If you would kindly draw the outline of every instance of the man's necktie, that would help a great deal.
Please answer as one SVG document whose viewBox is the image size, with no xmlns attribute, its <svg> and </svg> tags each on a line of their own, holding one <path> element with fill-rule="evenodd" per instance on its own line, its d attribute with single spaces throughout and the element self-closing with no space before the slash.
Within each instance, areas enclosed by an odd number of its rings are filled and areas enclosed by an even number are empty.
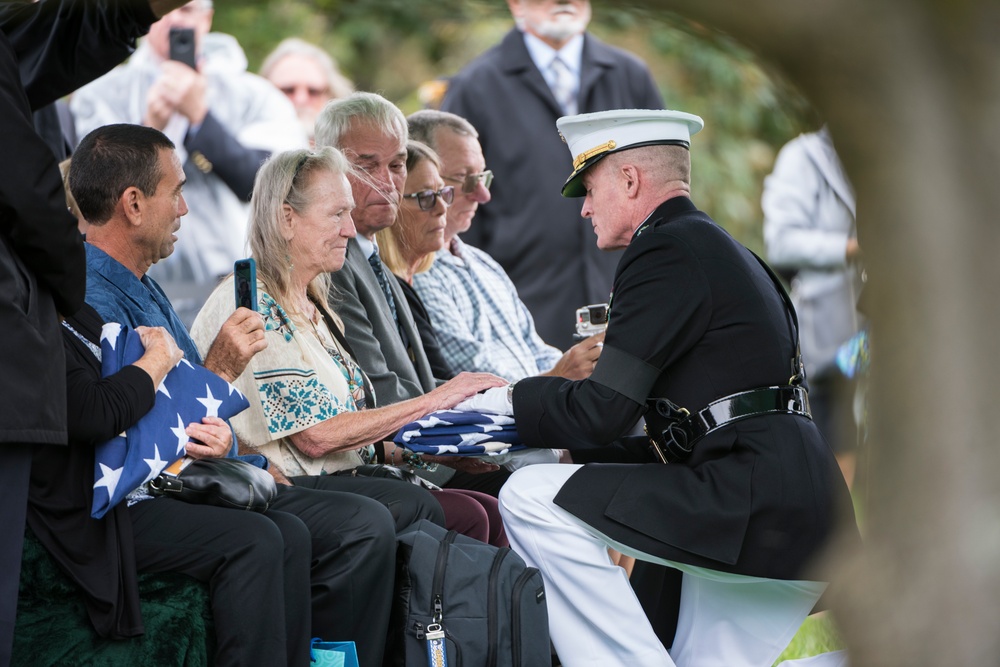
<svg viewBox="0 0 1000 667">
<path fill-rule="evenodd" d="M 574 76 L 567 65 L 557 56 L 552 61 L 549 67 L 550 73 L 550 89 L 565 114 L 572 115 L 577 113 L 576 88 L 576 81 Z"/>
<path fill-rule="evenodd" d="M 368 260 L 388 304 L 392 317 L 395 322 L 401 339 L 405 347 L 409 350 L 410 344 L 408 338 L 400 322 L 394 297 L 389 284 L 389 280 L 384 271 L 379 255 L 378 249 L 376 246 L 374 252 L 369 256 Z"/>
</svg>

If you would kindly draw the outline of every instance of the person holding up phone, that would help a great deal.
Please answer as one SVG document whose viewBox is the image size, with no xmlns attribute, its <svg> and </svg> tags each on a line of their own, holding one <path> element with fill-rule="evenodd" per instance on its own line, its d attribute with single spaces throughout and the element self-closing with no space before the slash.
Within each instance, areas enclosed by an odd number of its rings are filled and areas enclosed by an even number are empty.
<svg viewBox="0 0 1000 667">
<path fill-rule="evenodd" d="M 272 152 L 307 146 L 307 140 L 290 102 L 268 82 L 246 71 L 247 59 L 234 37 L 211 32 L 213 13 L 211 0 L 194 0 L 169 13 L 156 23 L 128 63 L 77 92 L 71 104 L 80 138 L 102 125 L 117 123 L 142 124 L 163 131 L 178 148 L 186 176 L 185 196 L 191 209 L 174 255 L 154 267 L 153 275 L 174 304 L 184 324 L 189 326 L 219 278 L 231 272 L 235 260 L 245 256 L 247 208 L 257 168 Z"/>
<path fill-rule="evenodd" d="M 248 258 L 239 260 L 234 264 L 234 278 L 236 305 L 237 308 L 243 307 L 252 310 L 257 310 L 256 271 L 256 266 L 254 258 Z"/>
</svg>

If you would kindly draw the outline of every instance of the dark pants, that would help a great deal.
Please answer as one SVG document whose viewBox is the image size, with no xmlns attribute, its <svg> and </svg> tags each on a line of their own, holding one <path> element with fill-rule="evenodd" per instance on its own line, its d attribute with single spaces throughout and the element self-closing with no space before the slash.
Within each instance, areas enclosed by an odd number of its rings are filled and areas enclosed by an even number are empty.
<svg viewBox="0 0 1000 667">
<path fill-rule="evenodd" d="M 445 488 L 454 489 L 461 489 L 480 492 L 497 498 L 500 490 L 512 473 L 508 470 L 502 468 L 497 471 L 477 474 L 460 471 L 456 471 L 455 475 L 445 484 Z"/>
<path fill-rule="evenodd" d="M 0 541 L 0 667 L 6 667 L 10 664 L 16 617 L 21 563 L 31 461 L 32 445 L 0 443 L 0 525 L 3 531 L 3 537 Z"/>
<path fill-rule="evenodd" d="M 298 487 L 352 493 L 376 500 L 387 508 L 395 521 L 396 532 L 400 532 L 422 519 L 429 519 L 434 523 L 443 527 L 445 523 L 444 511 L 428 490 L 413 484 L 394 479 L 329 475 L 317 476 L 298 476 L 290 479 Z"/>
<path fill-rule="evenodd" d="M 209 584 L 217 640 L 216 665 L 309 665 L 308 646 L 310 636 L 356 641 L 362 665 L 370 667 L 381 665 L 392 592 L 395 544 L 393 522 L 386 509 L 377 502 L 351 494 L 330 493 L 281 486 L 273 507 L 264 514 L 189 504 L 168 499 L 147 500 L 130 507 L 138 569 L 142 572 L 182 572 Z"/>
</svg>

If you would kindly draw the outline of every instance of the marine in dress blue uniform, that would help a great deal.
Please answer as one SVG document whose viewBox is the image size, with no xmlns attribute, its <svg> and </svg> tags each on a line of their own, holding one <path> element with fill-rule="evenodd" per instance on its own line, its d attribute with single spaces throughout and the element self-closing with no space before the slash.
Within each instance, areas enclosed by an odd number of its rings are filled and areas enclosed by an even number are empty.
<svg viewBox="0 0 1000 667">
<path fill-rule="evenodd" d="M 826 587 L 809 568 L 833 531 L 840 512 L 851 513 L 848 493 L 833 455 L 809 416 L 806 386 L 800 368 L 794 312 L 769 269 L 690 200 L 690 136 L 702 128 L 701 118 L 676 111 L 621 110 L 561 118 L 558 125 L 574 157 L 574 172 L 562 190 L 565 196 L 585 197 L 582 214 L 592 219 L 601 249 L 626 247 L 615 276 L 605 348 L 592 376 L 583 382 L 541 377 L 524 379 L 512 389 L 512 410 L 521 436 L 529 446 L 567 448 L 579 459 L 616 461 L 581 465 L 533 466 L 515 474 L 501 492 L 501 508 L 512 546 L 545 576 L 553 641 L 564 665 L 772 665 Z M 667 565 L 683 572 L 678 628 L 669 656 L 657 638 L 621 571 L 606 556 L 608 546 L 642 560 Z M 652 438 L 623 438 L 635 421 L 644 414 Z"/>
</svg>

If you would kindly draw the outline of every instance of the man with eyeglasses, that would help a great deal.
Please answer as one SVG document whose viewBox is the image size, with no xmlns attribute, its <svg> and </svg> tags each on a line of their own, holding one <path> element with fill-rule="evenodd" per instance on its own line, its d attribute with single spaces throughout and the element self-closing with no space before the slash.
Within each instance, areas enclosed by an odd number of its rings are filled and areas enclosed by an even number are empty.
<svg viewBox="0 0 1000 667">
<path fill-rule="evenodd" d="M 492 172 L 487 169 L 476 131 L 468 121 L 454 114 L 433 110 L 422 110 L 408 116 L 410 137 L 431 146 L 441 158 L 443 179 L 456 189 L 455 200 L 448 209 L 444 248 L 438 252 L 434 263 L 428 271 L 414 276 L 414 285 L 432 320 L 445 360 L 456 370 L 491 372 L 513 382 L 528 376 L 549 375 L 578 380 L 590 376 L 600 354 L 603 334 L 591 337 L 573 346 L 565 353 L 545 343 L 536 331 L 531 313 L 518 296 L 516 288 L 500 265 L 486 253 L 462 241 L 458 236 L 469 229 L 479 205 L 489 203 Z"/>
<path fill-rule="evenodd" d="M 330 55 L 320 48 L 293 36 L 284 40 L 265 58 L 260 70 L 261 75 L 272 83 L 291 101 L 308 136 L 312 140 L 316 118 L 329 100 L 345 98 L 354 91 L 354 84 L 343 75 Z"/>
<path fill-rule="evenodd" d="M 167 14 L 151 27 L 148 36 L 128 62 L 74 94 L 71 105 L 80 138 L 99 126 L 118 123 L 142 124 L 163 131 L 176 145 L 187 179 L 185 194 L 190 207 L 184 231 L 173 255 L 153 267 L 151 272 L 175 306 L 185 325 L 189 326 L 219 278 L 231 272 L 235 260 L 244 256 L 249 199 L 258 167 L 272 152 L 306 146 L 307 140 L 290 102 L 268 82 L 246 70 L 247 59 L 233 36 L 210 32 L 213 17 L 212 0 L 194 0 Z M 172 57 L 171 43 L 187 44 L 187 33 L 193 37 L 194 68 Z M 174 29 L 194 31 L 179 34 Z"/>
</svg>

